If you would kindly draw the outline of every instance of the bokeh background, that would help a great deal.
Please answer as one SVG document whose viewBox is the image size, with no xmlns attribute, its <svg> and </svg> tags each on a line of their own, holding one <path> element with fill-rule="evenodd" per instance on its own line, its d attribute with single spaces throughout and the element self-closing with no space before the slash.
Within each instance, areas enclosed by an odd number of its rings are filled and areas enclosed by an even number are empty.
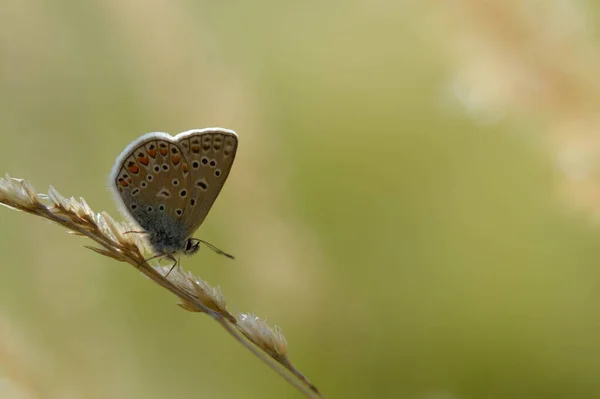
<svg viewBox="0 0 600 399">
<path fill-rule="evenodd" d="M 131 140 L 148 131 L 180 132 L 194 127 L 221 126 L 236 130 L 240 137 L 239 153 L 227 184 L 197 235 L 237 255 L 234 263 L 205 250 L 185 260 L 184 266 L 223 290 L 232 310 L 251 311 L 284 329 L 292 361 L 330 398 L 500 399 L 505 398 L 600 398 L 600 234 L 598 223 L 600 196 L 600 64 L 599 5 L 585 0 L 325 1 L 133 1 L 3 0 L 0 15 L 0 172 L 30 180 L 42 192 L 51 184 L 65 196 L 83 196 L 94 209 L 118 215 L 106 182 L 114 159 Z M 84 249 L 86 242 L 43 220 L 4 208 L 0 210 L 0 397 L 9 398 L 300 398 L 300 394 L 223 332 L 210 318 L 177 309 L 176 299 L 129 267 Z"/>
</svg>

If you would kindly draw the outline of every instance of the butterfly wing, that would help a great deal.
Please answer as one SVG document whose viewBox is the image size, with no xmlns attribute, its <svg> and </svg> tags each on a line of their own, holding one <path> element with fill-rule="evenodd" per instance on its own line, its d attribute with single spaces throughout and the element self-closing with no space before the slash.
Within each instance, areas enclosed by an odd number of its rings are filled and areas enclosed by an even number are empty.
<svg viewBox="0 0 600 399">
<path fill-rule="evenodd" d="M 150 233 L 151 241 L 157 251 L 169 253 L 180 249 L 185 240 L 184 220 L 189 216 L 185 214 L 187 203 L 192 194 L 189 188 L 190 173 L 188 163 L 175 138 L 165 133 L 149 133 L 132 142 L 118 158 L 111 174 L 111 184 L 118 200 L 124 209 L 142 228 Z"/>
<path fill-rule="evenodd" d="M 189 180 L 191 195 L 188 199 L 186 209 L 187 214 L 185 228 L 187 237 L 191 236 L 203 222 L 222 188 L 230 172 L 237 150 L 238 142 L 236 133 L 231 130 L 219 128 L 208 128 L 199 130 L 192 130 L 181 133 L 175 137 L 189 166 Z"/>
</svg>

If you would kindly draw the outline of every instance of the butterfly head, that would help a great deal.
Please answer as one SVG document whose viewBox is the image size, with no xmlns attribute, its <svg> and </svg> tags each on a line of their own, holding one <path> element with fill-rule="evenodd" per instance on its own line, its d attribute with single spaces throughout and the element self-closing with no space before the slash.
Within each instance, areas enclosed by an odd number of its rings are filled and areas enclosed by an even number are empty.
<svg viewBox="0 0 600 399">
<path fill-rule="evenodd" d="M 200 245 L 200 240 L 193 238 L 188 238 L 185 243 L 185 246 L 183 251 L 184 255 L 192 255 L 199 251 Z"/>
<path fill-rule="evenodd" d="M 221 250 L 213 245 L 206 241 L 195 238 L 189 238 L 185 241 L 185 245 L 182 251 L 183 255 L 190 255 L 194 254 L 199 251 L 200 246 L 200 242 L 206 246 L 217 253 L 225 256 L 231 259 L 235 259 L 234 256 Z"/>
</svg>

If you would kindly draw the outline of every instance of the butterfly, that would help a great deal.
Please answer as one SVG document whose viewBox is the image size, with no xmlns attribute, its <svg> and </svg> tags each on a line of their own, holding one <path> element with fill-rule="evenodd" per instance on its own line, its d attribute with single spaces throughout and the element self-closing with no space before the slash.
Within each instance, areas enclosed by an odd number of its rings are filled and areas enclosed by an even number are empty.
<svg viewBox="0 0 600 399">
<path fill-rule="evenodd" d="M 203 222 L 221 190 L 229 174 L 235 157 L 238 144 L 237 134 L 231 130 L 220 128 L 193 129 L 173 136 L 167 133 L 157 132 L 145 134 L 129 144 L 117 158 L 110 175 L 110 184 L 123 213 L 131 218 L 148 236 L 148 240 L 155 253 L 153 258 L 164 256 L 176 262 L 171 269 L 179 262 L 174 256 L 179 254 L 190 255 L 198 252 L 201 242 L 222 255 L 233 257 L 210 244 L 192 236 Z"/>
</svg>

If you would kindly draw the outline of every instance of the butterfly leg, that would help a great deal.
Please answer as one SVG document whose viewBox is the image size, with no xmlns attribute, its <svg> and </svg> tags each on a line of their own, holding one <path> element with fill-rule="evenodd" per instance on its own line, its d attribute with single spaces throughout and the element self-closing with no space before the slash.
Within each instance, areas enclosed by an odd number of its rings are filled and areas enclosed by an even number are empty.
<svg viewBox="0 0 600 399">
<path fill-rule="evenodd" d="M 148 234 L 146 235 L 150 234 L 146 231 L 138 231 L 130 230 L 132 231 L 127 231 L 122 234 L 129 234 L 133 233 L 138 234 Z"/>
<path fill-rule="evenodd" d="M 169 275 L 173 269 L 177 266 L 179 262 L 177 258 L 176 258 L 172 255 L 166 255 L 166 257 L 174 262 L 173 264 L 165 276 L 165 278 L 168 278 Z"/>
</svg>

